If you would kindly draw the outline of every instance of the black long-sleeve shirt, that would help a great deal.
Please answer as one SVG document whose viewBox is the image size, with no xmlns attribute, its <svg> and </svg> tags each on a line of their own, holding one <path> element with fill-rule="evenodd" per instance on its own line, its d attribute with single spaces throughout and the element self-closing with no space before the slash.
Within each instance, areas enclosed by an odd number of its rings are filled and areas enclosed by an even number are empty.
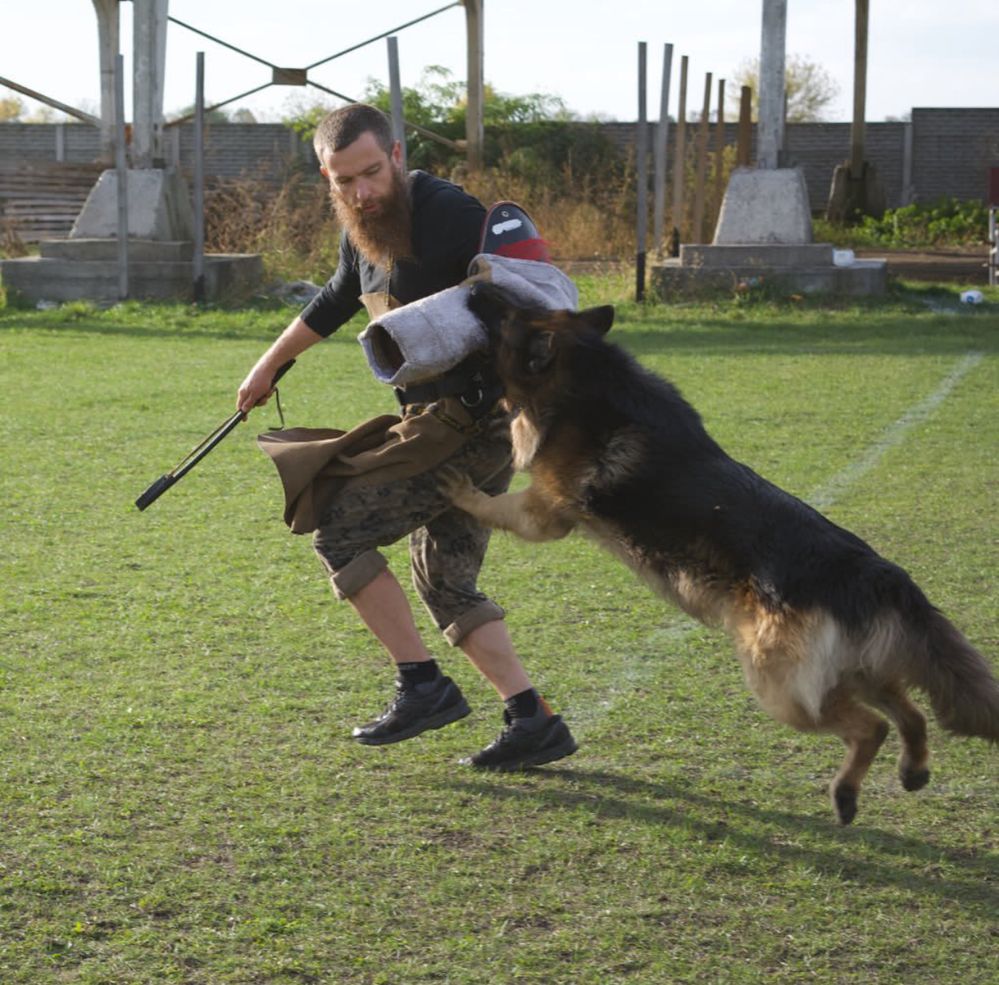
<svg viewBox="0 0 999 985">
<path fill-rule="evenodd" d="M 401 304 L 407 304 L 456 285 L 466 278 L 469 262 L 478 253 L 486 211 L 480 202 L 452 183 L 418 170 L 411 172 L 410 191 L 413 221 L 412 232 L 413 258 L 395 260 L 391 271 L 370 262 L 359 254 L 344 231 L 341 237 L 338 268 L 317 296 L 306 306 L 301 317 L 312 330 L 327 337 L 348 321 L 361 307 L 361 294 L 388 293 Z"/>
</svg>

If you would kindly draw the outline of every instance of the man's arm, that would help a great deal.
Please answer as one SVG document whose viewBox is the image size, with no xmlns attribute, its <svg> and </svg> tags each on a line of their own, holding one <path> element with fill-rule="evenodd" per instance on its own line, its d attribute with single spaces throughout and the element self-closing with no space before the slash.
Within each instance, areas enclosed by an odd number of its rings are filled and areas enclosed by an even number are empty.
<svg viewBox="0 0 999 985">
<path fill-rule="evenodd" d="M 245 414 L 255 406 L 265 403 L 271 391 L 271 383 L 277 370 L 289 360 L 296 358 L 308 348 L 325 338 L 347 321 L 361 306 L 359 301 L 360 283 L 354 253 L 345 234 L 341 238 L 337 270 L 320 292 L 291 323 L 257 362 L 239 388 L 237 398 L 237 408 Z"/>
<path fill-rule="evenodd" d="M 257 362 L 239 388 L 237 398 L 237 408 L 245 414 L 257 405 L 265 403 L 271 391 L 273 378 L 279 368 L 291 359 L 296 358 L 303 352 L 314 344 L 322 340 L 323 336 L 312 330 L 299 315 L 281 334 Z"/>
</svg>

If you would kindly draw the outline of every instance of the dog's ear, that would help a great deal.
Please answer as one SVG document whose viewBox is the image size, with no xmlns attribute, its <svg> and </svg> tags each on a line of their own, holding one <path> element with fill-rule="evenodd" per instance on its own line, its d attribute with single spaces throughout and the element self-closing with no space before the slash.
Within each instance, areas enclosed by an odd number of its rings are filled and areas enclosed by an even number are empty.
<svg viewBox="0 0 999 985">
<path fill-rule="evenodd" d="M 578 313 L 577 318 L 582 320 L 587 327 L 601 334 L 606 334 L 613 324 L 615 309 L 611 304 L 586 309 Z"/>
<path fill-rule="evenodd" d="M 532 334 L 528 343 L 527 356 L 527 369 L 530 374 L 537 375 L 545 371 L 551 364 L 555 358 L 554 331 L 544 331 Z"/>
<path fill-rule="evenodd" d="M 470 289 L 467 301 L 469 310 L 479 319 L 491 334 L 497 331 L 501 322 L 507 315 L 510 309 L 509 301 L 503 292 L 490 283 L 480 282 L 473 285 Z"/>
</svg>

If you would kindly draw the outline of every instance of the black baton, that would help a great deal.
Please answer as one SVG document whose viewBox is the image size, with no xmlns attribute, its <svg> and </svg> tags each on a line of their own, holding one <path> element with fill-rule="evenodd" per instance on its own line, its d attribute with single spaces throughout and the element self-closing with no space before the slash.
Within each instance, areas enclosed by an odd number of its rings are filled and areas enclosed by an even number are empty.
<svg viewBox="0 0 999 985">
<path fill-rule="evenodd" d="M 245 414 L 241 411 L 237 411 L 197 445 L 174 469 L 158 478 L 136 499 L 135 505 L 141 512 L 154 502 L 173 485 L 182 478 L 225 438 L 241 421 L 245 420 Z M 294 364 L 295 360 L 291 359 L 279 367 L 271 383 L 271 392 L 283 376 Z"/>
</svg>

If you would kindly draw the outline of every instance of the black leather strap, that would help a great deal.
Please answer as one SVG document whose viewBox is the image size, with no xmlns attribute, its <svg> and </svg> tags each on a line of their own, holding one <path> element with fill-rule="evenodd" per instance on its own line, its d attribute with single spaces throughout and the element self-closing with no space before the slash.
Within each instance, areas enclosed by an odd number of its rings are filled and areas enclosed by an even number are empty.
<svg viewBox="0 0 999 985">
<path fill-rule="evenodd" d="M 430 403 L 451 396 L 457 396 L 476 419 L 488 412 L 502 396 L 502 387 L 489 362 L 478 356 L 474 356 L 467 359 L 436 379 L 395 389 L 396 398 L 401 406 Z"/>
</svg>

